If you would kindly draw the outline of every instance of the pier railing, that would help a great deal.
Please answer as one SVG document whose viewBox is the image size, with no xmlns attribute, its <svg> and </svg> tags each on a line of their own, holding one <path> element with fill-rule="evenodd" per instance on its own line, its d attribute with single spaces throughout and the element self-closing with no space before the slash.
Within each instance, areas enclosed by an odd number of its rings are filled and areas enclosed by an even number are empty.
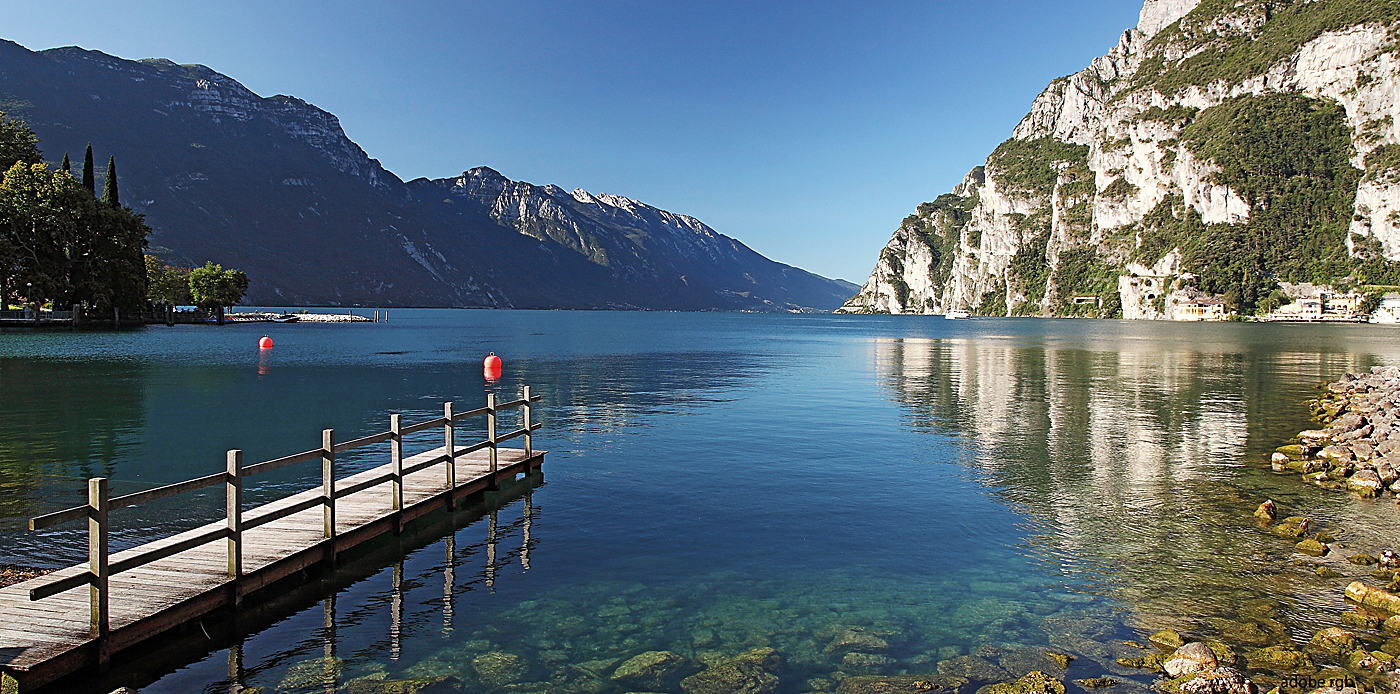
<svg viewBox="0 0 1400 694">
<path fill-rule="evenodd" d="M 320 448 L 243 466 L 241 450 L 228 450 L 225 471 L 118 497 L 110 497 L 107 478 L 88 479 L 88 504 L 31 518 L 28 527 L 32 531 L 86 519 L 88 523 L 88 571 L 70 577 L 54 580 L 29 590 L 29 599 L 34 602 L 85 585 L 90 586 L 90 622 L 93 635 L 106 635 L 109 622 L 109 577 L 221 539 L 227 541 L 228 579 L 237 580 L 242 574 L 242 534 L 253 528 L 320 506 L 323 514 L 323 537 L 331 541 L 336 537 L 335 500 L 390 482 L 391 506 L 394 511 L 403 511 L 403 481 L 406 476 L 440 464 L 444 465 L 448 490 L 456 487 L 456 458 L 487 449 L 492 483 L 498 468 L 498 445 L 521 436 L 527 458 L 533 455 L 532 435 L 541 425 L 532 421 L 532 403 L 542 399 L 525 386 L 521 398 L 498 404 L 495 394 L 488 394 L 486 406 L 457 414 L 451 401 L 444 403 L 444 416 L 405 426 L 399 414 L 390 415 L 390 430 L 338 443 L 331 428 L 323 430 Z M 145 550 L 115 562 L 109 561 L 110 515 L 112 511 L 222 484 L 225 488 L 227 526 L 172 543 Z M 244 478 L 312 460 L 321 460 L 322 484 L 319 496 L 245 518 L 242 508 Z M 336 454 L 387 441 L 391 443 L 391 471 L 344 487 L 337 487 Z M 404 467 L 404 437 L 442 425 L 444 453 Z M 486 439 L 458 448 L 454 429 L 461 421 L 486 416 L 487 423 Z M 521 427 L 505 433 L 498 433 L 499 412 L 522 408 Z"/>
</svg>

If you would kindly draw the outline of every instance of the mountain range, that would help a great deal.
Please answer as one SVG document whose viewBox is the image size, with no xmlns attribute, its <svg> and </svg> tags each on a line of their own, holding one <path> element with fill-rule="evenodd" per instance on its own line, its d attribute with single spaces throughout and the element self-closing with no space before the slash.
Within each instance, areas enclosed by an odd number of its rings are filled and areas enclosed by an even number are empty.
<svg viewBox="0 0 1400 694">
<path fill-rule="evenodd" d="M 0 40 L 0 111 L 26 122 L 39 136 L 46 159 L 56 163 L 66 153 L 77 162 L 90 142 L 99 160 L 115 154 L 123 203 L 144 214 L 153 231 L 149 252 L 170 264 L 192 266 L 211 261 L 246 271 L 251 281 L 247 302 L 263 305 L 388 306 L 789 311 L 834 309 L 858 287 L 775 262 L 689 216 L 665 211 L 625 197 L 513 181 L 484 166 L 451 178 L 402 181 L 348 138 L 334 115 L 291 96 L 260 97 L 229 77 L 199 65 L 180 65 L 161 59 L 134 61 L 73 47 L 38 51 Z"/>
<path fill-rule="evenodd" d="M 1052 80 L 1008 138 L 952 190 L 920 205 L 896 229 L 864 285 L 841 312 L 938 314 L 967 309 L 984 315 L 1089 316 L 1153 319 L 1178 317 L 1186 304 L 1218 301 L 1242 313 L 1267 311 L 1308 284 L 1400 286 L 1400 26 L 1400 3 L 1395 0 L 1146 0 L 1137 26 L 1124 32 L 1115 46 L 1079 73 Z"/>
</svg>

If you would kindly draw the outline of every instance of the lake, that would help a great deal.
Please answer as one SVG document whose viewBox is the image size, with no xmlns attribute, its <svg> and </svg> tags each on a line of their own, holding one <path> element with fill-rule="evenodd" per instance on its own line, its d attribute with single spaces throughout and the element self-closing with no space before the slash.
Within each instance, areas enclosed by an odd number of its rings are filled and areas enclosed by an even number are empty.
<svg viewBox="0 0 1400 694">
<path fill-rule="evenodd" d="M 983 683 L 1020 675 L 1051 649 L 1075 655 L 1065 679 L 1111 675 L 1125 682 L 1112 693 L 1145 690 L 1153 676 L 1113 662 L 1143 652 L 1123 643 L 1168 627 L 1242 648 L 1305 642 L 1319 627 L 1339 625 L 1345 582 L 1369 575 L 1338 552 L 1312 560 L 1258 527 L 1249 514 L 1268 497 L 1287 515 L 1308 515 L 1348 548 L 1375 553 L 1398 536 L 1400 517 L 1392 500 L 1361 501 L 1270 472 L 1269 454 L 1311 423 L 1305 402 L 1321 383 L 1350 370 L 1400 363 L 1397 328 L 1368 325 L 1198 324 L 1029 319 L 944 320 L 939 317 L 436 310 L 392 310 L 391 323 L 159 326 L 123 332 L 0 333 L 0 563 L 53 567 L 85 560 L 86 530 L 75 525 L 32 534 L 23 519 L 82 502 L 86 477 L 107 476 L 120 494 L 223 470 L 225 449 L 240 448 L 249 462 L 315 448 L 325 427 L 344 439 L 386 429 L 390 412 L 414 421 L 440 415 L 446 399 L 472 409 L 491 391 L 509 400 L 526 384 L 542 395 L 536 448 L 548 449 L 542 482 L 522 483 L 434 531 L 317 577 L 240 622 L 204 625 L 162 649 L 122 659 L 91 691 L 129 684 L 144 692 L 329 691 L 348 682 L 453 676 L 470 692 L 580 692 L 679 691 L 674 683 L 612 677 L 621 662 L 651 650 L 677 654 L 676 677 L 758 647 L 777 650 L 776 692 L 833 691 L 867 674 L 940 673 Z M 221 492 L 116 513 L 113 547 L 124 547 L 223 516 Z M 310 464 L 253 480 L 249 499 L 267 499 L 319 484 L 319 469 Z M 387 462 L 387 453 L 371 447 L 341 462 L 347 473 Z M 484 381 L 480 361 L 490 351 L 505 359 L 500 382 Z M 1326 564 L 1346 577 L 1321 579 L 1313 564 Z M 260 353 L 256 340 L 266 333 L 277 345 Z"/>
</svg>

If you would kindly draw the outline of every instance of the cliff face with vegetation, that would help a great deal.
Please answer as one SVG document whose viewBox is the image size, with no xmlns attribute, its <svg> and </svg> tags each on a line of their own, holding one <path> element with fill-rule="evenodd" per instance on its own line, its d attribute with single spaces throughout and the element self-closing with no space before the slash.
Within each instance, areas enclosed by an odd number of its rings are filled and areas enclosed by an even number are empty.
<svg viewBox="0 0 1400 694">
<path fill-rule="evenodd" d="M 1400 284 L 1400 129 L 1395 125 L 1400 106 L 1400 2 L 1391 0 L 1148 0 L 1137 26 L 1087 69 L 1050 83 L 1012 134 L 952 192 L 925 203 L 904 220 L 882 252 L 869 279 L 842 311 L 936 314 L 963 308 L 985 315 L 1075 315 L 1138 318 L 1163 318 L 1184 298 L 1211 295 L 1247 314 L 1279 303 L 1281 282 Z"/>
<path fill-rule="evenodd" d="M 72 47 L 33 52 L 12 42 L 0 41 L 0 112 L 25 120 L 40 137 L 44 157 L 54 166 L 67 153 L 80 156 L 90 141 L 101 161 L 113 153 L 121 163 L 122 200 L 151 224 L 150 252 L 168 263 L 197 267 L 209 260 L 246 271 L 251 282 L 248 300 L 263 305 L 475 306 L 479 307 L 716 310 L 831 310 L 857 289 L 771 260 L 688 216 L 671 213 L 619 196 L 597 195 L 508 180 L 490 169 L 476 169 L 458 178 L 403 182 L 346 136 L 336 116 L 291 96 L 262 97 L 208 67 L 157 60 L 133 61 Z"/>
</svg>

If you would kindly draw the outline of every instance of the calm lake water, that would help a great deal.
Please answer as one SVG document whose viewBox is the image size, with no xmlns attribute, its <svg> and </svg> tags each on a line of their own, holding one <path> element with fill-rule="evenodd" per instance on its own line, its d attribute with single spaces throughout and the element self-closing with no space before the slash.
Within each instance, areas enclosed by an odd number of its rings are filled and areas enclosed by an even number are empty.
<svg viewBox="0 0 1400 694">
<path fill-rule="evenodd" d="M 124 661 L 92 691 L 133 683 L 145 692 L 226 692 L 238 685 L 276 691 L 327 691 L 356 678 L 456 676 L 469 691 L 622 693 L 637 686 L 608 679 L 620 659 L 664 649 L 701 664 L 767 645 L 783 656 L 779 692 L 833 691 L 849 675 L 940 672 L 988 681 L 1024 673 L 1046 646 L 1075 654 L 1067 678 L 1113 674 L 1141 690 L 1152 678 L 1111 661 L 1142 653 L 1120 643 L 1168 626 L 1246 646 L 1306 641 L 1318 627 L 1337 625 L 1346 579 L 1321 580 L 1303 560 L 1364 576 L 1339 553 L 1313 561 L 1250 521 L 1254 506 L 1272 497 L 1287 515 L 1310 515 L 1349 548 L 1375 553 L 1398 535 L 1400 516 L 1391 500 L 1363 502 L 1270 473 L 1267 456 L 1309 422 L 1305 404 L 1319 383 L 1351 370 L 1400 363 L 1400 330 L 1387 326 L 1127 323 L 1118 321 L 716 314 L 393 310 L 391 323 L 154 327 L 125 333 L 0 333 L 0 562 L 48 566 L 82 561 L 86 539 L 79 526 L 33 534 L 22 527 L 28 516 L 80 503 L 88 476 L 108 476 L 119 494 L 219 471 L 229 447 L 253 461 L 316 447 L 326 426 L 343 439 L 385 429 L 390 412 L 412 420 L 440 415 L 444 399 L 475 408 L 490 390 L 512 399 L 526 383 L 544 395 L 536 447 L 548 450 L 543 481 L 515 486 L 492 506 L 469 509 L 447 524 L 282 596 L 239 625 L 214 625 L 161 652 Z M 120 511 L 114 544 L 123 547 L 223 516 L 221 494 Z M 320 470 L 309 464 L 258 481 L 251 498 L 269 498 L 318 484 Z M 484 382 L 479 362 L 491 350 L 506 360 L 500 383 Z M 346 464 L 361 470 L 387 461 L 387 452 L 369 448 Z M 887 643 L 847 655 L 852 632 Z M 277 341 L 271 352 L 256 349 L 262 333 Z"/>
</svg>

